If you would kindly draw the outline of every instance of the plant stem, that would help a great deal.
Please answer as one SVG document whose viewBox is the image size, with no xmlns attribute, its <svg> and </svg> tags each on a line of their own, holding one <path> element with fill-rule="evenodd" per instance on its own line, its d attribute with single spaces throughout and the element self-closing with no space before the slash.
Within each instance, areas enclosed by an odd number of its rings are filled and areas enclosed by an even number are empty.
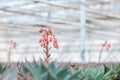
<svg viewBox="0 0 120 80">
<path fill-rule="evenodd" d="M 11 53 L 12 47 L 10 47 L 8 53 L 8 63 L 10 63 L 11 59 Z"/>
<path fill-rule="evenodd" d="M 47 45 L 46 48 L 46 60 L 45 58 L 47 65 L 49 62 L 49 52 L 48 54 L 49 50 Z"/>
<path fill-rule="evenodd" d="M 104 46 L 103 45 L 100 51 L 99 58 L 98 64 L 99 63 L 100 63 L 103 50 Z"/>
</svg>

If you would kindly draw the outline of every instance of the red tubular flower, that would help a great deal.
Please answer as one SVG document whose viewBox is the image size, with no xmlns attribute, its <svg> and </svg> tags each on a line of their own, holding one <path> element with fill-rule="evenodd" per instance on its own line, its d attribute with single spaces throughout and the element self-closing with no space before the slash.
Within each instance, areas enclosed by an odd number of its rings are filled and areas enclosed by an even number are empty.
<svg viewBox="0 0 120 80">
<path fill-rule="evenodd" d="M 54 39 L 53 42 L 53 44 L 54 48 L 58 48 L 58 45 L 57 40 L 53 34 Z"/>
<path fill-rule="evenodd" d="M 18 44 L 14 43 L 13 44 L 13 48 L 17 49 L 16 48 L 16 45 Z"/>
<path fill-rule="evenodd" d="M 44 42 L 39 43 L 41 44 L 41 47 L 44 47 Z"/>
<path fill-rule="evenodd" d="M 51 38 L 50 36 L 49 41 L 52 42 L 52 37 Z"/>
<path fill-rule="evenodd" d="M 42 37 L 39 41 L 40 44 L 42 41 Z"/>
<path fill-rule="evenodd" d="M 110 42 L 109 44 L 108 42 L 106 46 L 106 47 L 108 51 L 111 47 Z"/>
<path fill-rule="evenodd" d="M 58 48 L 58 43 L 53 42 L 53 44 L 54 48 Z"/>
<path fill-rule="evenodd" d="M 108 43 L 107 47 L 110 48 L 111 48 L 111 45 Z"/>
<path fill-rule="evenodd" d="M 48 36 L 44 36 L 44 41 L 48 41 Z"/>
<path fill-rule="evenodd" d="M 12 48 L 16 49 L 17 43 L 12 41 L 11 42 Z"/>
<path fill-rule="evenodd" d="M 104 46 L 105 46 L 107 42 L 106 40 L 104 44 L 101 45 Z"/>
<path fill-rule="evenodd" d="M 54 39 L 54 43 L 57 43 L 57 39 L 55 37 Z"/>
<path fill-rule="evenodd" d="M 41 33 L 45 30 L 42 28 L 37 32 Z"/>
<path fill-rule="evenodd" d="M 108 51 L 111 47 L 110 42 L 109 44 L 106 40 L 104 44 L 102 44 L 103 48 L 105 46 Z"/>
<path fill-rule="evenodd" d="M 48 32 L 51 36 L 52 34 L 52 30 L 50 29 L 48 29 Z"/>
</svg>

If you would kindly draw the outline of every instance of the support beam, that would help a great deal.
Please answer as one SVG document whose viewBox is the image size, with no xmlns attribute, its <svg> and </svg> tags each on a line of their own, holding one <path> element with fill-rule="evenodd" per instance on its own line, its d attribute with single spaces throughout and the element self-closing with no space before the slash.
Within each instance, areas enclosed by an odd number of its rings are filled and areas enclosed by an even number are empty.
<svg viewBox="0 0 120 80">
<path fill-rule="evenodd" d="M 86 35 L 86 26 L 85 28 L 86 20 L 86 12 L 85 3 L 86 1 L 85 0 L 81 0 L 82 2 L 82 4 L 80 4 L 80 51 L 82 62 L 85 62 L 85 49 Z"/>
</svg>

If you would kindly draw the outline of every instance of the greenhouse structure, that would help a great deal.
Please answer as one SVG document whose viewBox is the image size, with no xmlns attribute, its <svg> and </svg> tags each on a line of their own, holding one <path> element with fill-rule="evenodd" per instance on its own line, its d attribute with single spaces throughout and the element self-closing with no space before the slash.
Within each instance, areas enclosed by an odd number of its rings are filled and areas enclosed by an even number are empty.
<svg viewBox="0 0 120 80">
<path fill-rule="evenodd" d="M 98 62 L 99 55 L 102 47 L 106 40 L 110 45 L 110 49 L 106 51 L 106 48 L 103 49 L 101 57 L 101 62 L 119 62 L 120 60 L 120 0 L 0 0 L 0 62 L 4 62 L 8 61 L 8 54 L 10 50 L 11 42 L 12 41 L 16 42 L 16 49 L 12 49 L 11 52 L 11 62 L 21 61 L 25 61 L 26 58 L 28 61 L 32 61 L 34 57 L 37 60 L 44 57 L 44 53 L 43 48 L 39 45 L 39 40 L 41 36 L 38 32 L 40 28 L 47 29 L 52 29 L 58 41 L 58 49 L 54 49 L 53 46 L 50 51 L 51 57 L 53 61 L 64 62 Z"/>
</svg>

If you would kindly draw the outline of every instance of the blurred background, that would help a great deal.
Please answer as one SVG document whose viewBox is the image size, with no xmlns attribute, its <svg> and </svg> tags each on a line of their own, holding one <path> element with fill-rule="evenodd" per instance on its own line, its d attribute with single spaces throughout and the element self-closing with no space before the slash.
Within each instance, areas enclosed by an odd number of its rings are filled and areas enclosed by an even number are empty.
<svg viewBox="0 0 120 80">
<path fill-rule="evenodd" d="M 16 49 L 12 49 L 11 52 L 11 61 L 23 61 L 26 59 L 25 58 L 30 61 L 32 61 L 34 57 L 37 60 L 44 57 L 44 53 L 42 48 L 40 47 L 39 40 L 41 36 L 37 31 L 41 28 L 45 28 L 43 29 L 51 28 L 56 36 L 58 40 L 59 44 L 59 49 L 56 49 L 52 48 L 50 52 L 52 60 L 54 60 L 60 62 L 98 62 L 99 54 L 102 47 L 102 44 L 106 41 L 108 41 L 111 45 L 111 47 L 109 51 L 108 51 L 104 48 L 102 55 L 102 62 L 119 62 L 120 60 L 120 0 L 0 0 L 0 62 L 4 62 L 8 61 L 8 56 L 9 50 L 11 45 L 10 42 L 13 41 L 17 43 Z"/>
</svg>

